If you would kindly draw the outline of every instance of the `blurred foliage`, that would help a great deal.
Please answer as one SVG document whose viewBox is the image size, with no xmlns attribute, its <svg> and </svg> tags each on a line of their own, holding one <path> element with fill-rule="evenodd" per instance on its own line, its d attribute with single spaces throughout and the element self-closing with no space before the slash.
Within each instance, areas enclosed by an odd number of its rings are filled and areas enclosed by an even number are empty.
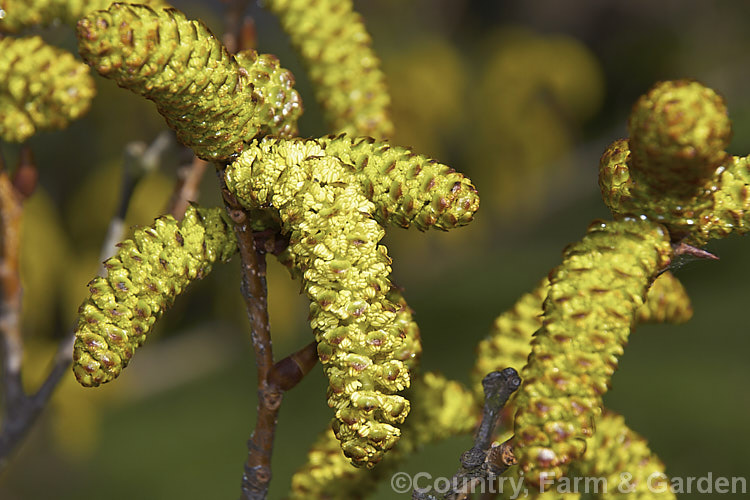
<svg viewBox="0 0 750 500">
<path fill-rule="evenodd" d="M 475 224 L 452 234 L 418 234 L 390 231 L 387 243 L 395 263 L 393 280 L 403 287 L 424 337 L 423 368 L 468 383 L 476 343 L 485 336 L 493 320 L 558 264 L 563 247 L 581 237 L 591 218 L 610 216 L 600 197 L 595 172 L 605 145 L 624 134 L 625 118 L 636 98 L 659 79 L 694 77 L 725 95 L 735 132 L 731 153 L 750 153 L 750 100 L 745 75 L 750 64 L 750 32 L 746 28 L 750 5 L 744 2 L 622 2 L 534 0 L 481 1 L 447 0 L 391 0 L 383 2 L 356 2 L 381 56 L 393 99 L 396 140 L 470 175 L 476 182 L 483 201 Z M 236 496 L 247 441 L 255 416 L 255 373 L 235 261 L 221 267 L 177 302 L 121 381 L 93 392 L 77 386 L 70 375 L 0 481 L 0 499 L 48 498 L 53 484 L 56 498 L 88 498 L 103 490 L 111 500 L 132 498 L 219 498 Z M 683 326 L 643 325 L 631 339 L 604 404 L 627 415 L 629 425 L 650 442 L 672 476 L 747 475 L 750 401 L 745 310 L 750 279 L 748 239 L 732 238 L 708 246 L 722 261 L 681 263 L 675 272 L 691 294 L 696 316 Z M 31 387 L 46 370 L 54 340 L 67 328 L 99 262 L 99 246 L 118 199 L 121 151 L 130 140 L 152 140 L 164 126 L 153 105 L 97 77 L 97 96 L 88 115 L 63 132 L 43 132 L 30 141 L 39 165 L 41 188 L 26 204 L 23 253 L 27 358 L 35 360 L 23 373 Z M 326 380 L 317 368 L 284 400 L 277 434 L 271 499 L 285 496 L 293 471 L 305 461 L 307 450 L 331 416 L 324 402 Z M 310 342 L 306 302 L 284 268 L 269 258 L 270 316 L 278 358 Z M 305 75 L 276 19 L 258 5 L 251 5 L 261 51 L 275 53 L 294 72 L 306 107 L 300 127 L 303 137 L 326 131 Z M 145 224 L 162 212 L 173 186 L 174 164 L 142 180 L 130 209 L 127 224 Z M 426 448 L 401 469 L 412 473 L 453 471 L 470 438 L 457 438 Z M 190 16 L 203 18 L 215 33 L 222 32 L 223 5 L 217 1 L 173 1 Z M 62 27 L 39 31 L 48 43 L 70 48 L 72 35 Z M 217 205 L 216 182 L 209 173 L 204 183 L 200 203 Z M 19 151 L 14 145 L 1 144 L 6 163 L 13 166 Z M 376 498 L 397 498 L 387 484 L 382 484 Z M 174 374 L 168 383 L 156 384 L 161 369 Z"/>
</svg>

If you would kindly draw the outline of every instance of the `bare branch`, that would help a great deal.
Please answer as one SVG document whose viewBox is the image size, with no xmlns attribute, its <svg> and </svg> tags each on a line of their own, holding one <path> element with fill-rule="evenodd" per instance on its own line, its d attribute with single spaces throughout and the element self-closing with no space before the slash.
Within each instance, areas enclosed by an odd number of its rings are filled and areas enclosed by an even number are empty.
<svg viewBox="0 0 750 500">
<path fill-rule="evenodd" d="M 23 198 L 31 193 L 36 183 L 36 170 L 30 150 L 23 150 L 12 183 L 4 170 L 0 173 L 0 281 L 3 295 L 0 307 L 0 354 L 2 358 L 2 391 L 5 400 L 2 424 L 0 431 L 0 471 L 4 468 L 13 452 L 29 431 L 49 401 L 55 389 L 70 367 L 74 340 L 74 329 L 70 329 L 60 341 L 48 375 L 35 393 L 28 395 L 23 389 L 21 371 L 23 348 L 20 327 L 21 293 L 19 270 L 20 232 Z M 171 141 L 168 134 L 162 134 L 148 147 L 131 144 L 125 154 L 125 163 L 118 210 L 111 220 L 107 236 L 100 253 L 107 258 L 121 237 L 124 217 L 137 181 L 147 172 L 156 168 L 161 154 Z"/>
<path fill-rule="evenodd" d="M 461 459 L 461 467 L 451 480 L 452 489 L 442 496 L 446 499 L 455 500 L 468 498 L 478 484 L 483 481 L 493 481 L 515 462 L 512 450 L 507 442 L 491 449 L 492 436 L 502 409 L 511 395 L 520 387 L 521 381 L 516 371 L 512 368 L 507 368 L 502 371 L 496 371 L 489 374 L 482 381 L 485 394 L 482 420 L 477 430 L 473 447 L 462 454 Z M 411 497 L 416 500 L 438 500 L 436 496 L 430 495 L 426 492 L 415 489 Z"/>
<path fill-rule="evenodd" d="M 175 218 L 181 220 L 190 202 L 197 201 L 199 193 L 199 186 L 209 164 L 205 161 L 195 157 L 191 163 L 180 168 L 178 173 L 179 179 L 168 205 L 167 212 Z"/>
</svg>

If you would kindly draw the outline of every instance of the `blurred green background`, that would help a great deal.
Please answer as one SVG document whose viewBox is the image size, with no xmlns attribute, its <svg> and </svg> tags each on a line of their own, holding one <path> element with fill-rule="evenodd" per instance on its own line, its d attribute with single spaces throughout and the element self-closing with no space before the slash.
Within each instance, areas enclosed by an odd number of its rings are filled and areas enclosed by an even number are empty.
<svg viewBox="0 0 750 500">
<path fill-rule="evenodd" d="M 597 188 L 598 157 L 610 141 L 625 136 L 625 119 L 634 100 L 659 79 L 693 77 L 718 90 L 727 100 L 735 132 L 730 152 L 743 155 L 750 151 L 750 95 L 746 85 L 750 63 L 750 6 L 747 2 L 551 0 L 481 1 L 441 0 L 385 0 L 354 3 L 366 21 L 389 79 L 398 134 L 394 139 L 470 175 L 480 191 L 483 205 L 474 224 L 451 233 L 423 233 L 390 228 L 386 241 L 394 261 L 394 281 L 402 287 L 420 325 L 424 344 L 423 367 L 467 383 L 476 344 L 487 332 L 492 321 L 558 263 L 563 246 L 580 238 L 591 219 L 608 217 Z M 78 387 L 70 375 L 0 480 L 2 500 L 55 498 L 162 499 L 236 498 L 255 413 L 255 370 L 239 288 L 237 259 L 196 285 L 178 301 L 117 382 L 94 390 Z M 646 437 L 672 476 L 748 476 L 750 437 L 750 367 L 747 362 L 750 328 L 745 311 L 750 292 L 749 240 L 734 238 L 709 245 L 721 261 L 682 263 L 674 270 L 694 299 L 695 316 L 686 326 L 643 326 L 634 332 L 605 403 L 625 415 L 630 426 Z M 97 77 L 99 92 L 91 112 L 64 132 L 42 133 L 31 141 L 40 171 L 40 188 L 26 208 L 24 236 L 25 330 L 27 342 L 26 379 L 30 388 L 44 375 L 57 336 L 67 328 L 98 264 L 98 248 L 116 202 L 123 146 L 134 140 L 152 141 L 165 127 L 152 104 Z M 307 449 L 332 416 L 324 401 L 326 382 L 319 367 L 284 398 L 274 454 L 271 499 L 285 496 L 292 472 L 305 461 Z M 306 302 L 281 267 L 272 262 L 269 272 L 271 325 L 278 359 L 310 342 Z M 327 133 L 307 79 L 276 19 L 253 3 L 249 11 L 256 23 L 259 50 L 276 54 L 295 74 L 305 105 L 301 136 Z M 176 147 L 159 172 L 150 175 L 138 188 L 128 216 L 128 224 L 147 224 L 164 210 L 179 163 L 190 160 Z M 402 470 L 451 476 L 471 439 L 466 435 L 428 448 L 406 464 Z M 174 5 L 222 33 L 224 11 L 221 2 L 173 1 Z M 41 31 L 47 41 L 71 49 L 76 46 L 70 30 L 60 27 Z M 208 174 L 202 185 L 201 204 L 219 204 L 215 176 Z M 3 155 L 12 166 L 19 150 L 3 143 Z M 384 482 L 376 498 L 399 498 Z"/>
</svg>

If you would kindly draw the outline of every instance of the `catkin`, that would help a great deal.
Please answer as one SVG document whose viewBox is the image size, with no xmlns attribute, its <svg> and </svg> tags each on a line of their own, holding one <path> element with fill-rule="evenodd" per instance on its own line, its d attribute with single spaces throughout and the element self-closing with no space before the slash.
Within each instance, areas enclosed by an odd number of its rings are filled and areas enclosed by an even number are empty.
<svg viewBox="0 0 750 500">
<path fill-rule="evenodd" d="M 750 172 L 747 157 L 730 156 L 725 150 L 731 137 L 730 123 L 723 99 L 713 91 L 694 81 L 679 80 L 659 83 L 637 102 L 629 120 L 630 139 L 616 141 L 607 148 L 600 161 L 599 183 L 604 200 L 617 218 L 634 217 L 647 218 L 668 227 L 672 240 L 703 247 L 709 240 L 726 237 L 730 234 L 746 234 L 750 228 Z"/>
<path fill-rule="evenodd" d="M 0 139 L 10 142 L 23 142 L 39 130 L 64 128 L 73 120 L 77 119 L 87 112 L 95 92 L 94 84 L 87 67 L 66 51 L 48 45 L 38 36 L 20 38 L 7 37 L 0 40 L 0 75 L 4 75 L 0 82 Z"/>
<path fill-rule="evenodd" d="M 225 169 L 226 186 L 249 211 L 272 211 L 279 222 L 281 231 L 289 236 L 289 245 L 282 259 L 302 279 L 304 291 L 311 301 L 310 312 L 311 324 L 318 343 L 318 354 L 329 380 L 328 405 L 336 410 L 333 429 L 345 453 L 355 465 L 371 467 L 395 444 L 400 435 L 399 427 L 409 412 L 409 401 L 399 394 L 410 385 L 408 360 L 413 357 L 408 324 L 401 319 L 403 307 L 389 279 L 391 261 L 384 246 L 378 244 L 384 235 L 384 229 L 373 216 L 382 206 L 372 192 L 365 189 L 369 181 L 366 175 L 317 141 L 265 139 L 253 144 Z M 457 213 L 456 222 L 471 220 L 471 216 Z M 390 179 L 383 177 L 381 181 L 390 185 Z"/>
<path fill-rule="evenodd" d="M 476 189 L 469 179 L 447 166 L 425 156 L 415 154 L 408 149 L 367 138 L 355 138 L 342 135 L 322 138 L 317 141 L 328 155 L 335 156 L 345 163 L 353 166 L 366 194 L 378 206 L 374 215 L 378 221 L 404 227 L 416 226 L 421 231 L 431 227 L 446 230 L 469 223 L 480 205 Z"/>
<path fill-rule="evenodd" d="M 512 367 L 520 373 L 527 362 L 534 333 L 543 326 L 543 304 L 549 289 L 549 281 L 545 277 L 532 292 L 524 294 L 510 309 L 497 317 L 494 321 L 489 335 L 478 343 L 476 360 L 472 373 L 472 387 L 478 402 L 483 396 L 482 379 L 490 372 Z M 671 323 L 678 324 L 686 322 L 692 317 L 693 309 L 683 284 L 669 271 L 660 274 L 648 290 L 645 303 L 636 311 L 636 323 Z"/>
<path fill-rule="evenodd" d="M 136 348 L 144 342 L 154 323 L 191 282 L 208 274 L 214 262 L 227 260 L 236 250 L 236 239 L 223 209 L 202 209 L 189 206 L 182 221 L 178 222 L 170 216 L 159 217 L 151 227 L 137 229 L 133 237 L 120 243 L 116 255 L 105 261 L 107 277 L 97 277 L 89 283 L 90 296 L 81 305 L 75 330 L 74 359 L 73 372 L 83 386 L 95 386 L 113 380 L 129 362 Z"/>
<path fill-rule="evenodd" d="M 566 249 L 562 264 L 551 273 L 549 293 L 544 303 L 543 327 L 535 334 L 528 363 L 521 373 L 523 384 L 515 399 L 516 404 L 514 450 L 528 482 L 538 485 L 542 477 L 562 477 L 569 464 L 581 457 L 586 448 L 585 439 L 591 437 L 594 430 L 593 421 L 601 413 L 601 397 L 606 392 L 629 334 L 637 310 L 643 303 L 647 289 L 660 271 L 668 265 L 672 252 L 666 231 L 660 225 L 638 220 L 625 220 L 617 222 L 595 222 L 582 240 Z"/>
<path fill-rule="evenodd" d="M 609 500 L 627 500 L 676 499 L 675 495 L 670 490 L 663 463 L 649 448 L 645 439 L 627 427 L 623 417 L 608 410 L 596 420 L 596 433 L 587 440 L 587 450 L 582 460 L 575 465 L 576 475 L 584 476 L 606 481 L 606 486 L 598 482 L 599 494 L 594 497 Z"/>
<path fill-rule="evenodd" d="M 371 47 L 372 43 L 360 15 L 354 12 L 351 0 L 269 0 L 264 4 L 280 18 L 283 29 L 288 33 L 296 50 L 307 67 L 319 101 L 334 132 L 385 139 L 392 137 L 394 128 L 389 115 L 390 99 L 378 58 Z"/>
<path fill-rule="evenodd" d="M 473 406 L 471 393 L 458 382 L 449 380 L 434 372 L 428 372 L 414 380 L 408 392 L 408 397 L 412 404 L 412 412 L 404 424 L 401 439 L 374 470 L 352 468 L 332 432 L 328 430 L 316 440 L 308 454 L 308 460 L 292 477 L 290 500 L 304 500 L 314 498 L 325 498 L 331 500 L 353 500 L 367 498 L 377 487 L 380 480 L 387 477 L 413 453 L 427 444 L 445 439 L 452 436 L 470 432 L 476 425 L 478 416 Z"/>
<path fill-rule="evenodd" d="M 16 33 L 24 29 L 34 26 L 46 26 L 58 20 L 66 24 L 75 24 L 80 17 L 92 11 L 106 9 L 114 0 L 0 0 L 0 8 L 5 13 L 0 20 L 0 32 L 11 33 Z M 145 4 L 155 9 L 170 6 L 165 0 L 137 0 L 129 3 Z"/>
<path fill-rule="evenodd" d="M 188 20 L 181 12 L 171 9 L 157 11 L 138 5 L 114 4 L 108 10 L 91 13 L 78 23 L 79 50 L 84 60 L 103 76 L 112 79 L 120 85 L 155 102 L 159 111 L 182 143 L 193 149 L 196 155 L 207 160 L 226 160 L 242 151 L 246 143 L 260 135 L 274 135 L 284 137 L 296 135 L 296 122 L 302 110 L 300 98 L 293 88 L 293 76 L 278 65 L 276 58 L 247 51 L 233 57 L 201 21 Z"/>
</svg>

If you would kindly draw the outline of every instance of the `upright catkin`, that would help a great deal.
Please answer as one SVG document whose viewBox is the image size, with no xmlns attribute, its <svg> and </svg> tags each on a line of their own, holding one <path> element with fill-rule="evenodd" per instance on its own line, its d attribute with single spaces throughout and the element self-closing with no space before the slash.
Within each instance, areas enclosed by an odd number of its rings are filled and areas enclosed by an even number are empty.
<svg viewBox="0 0 750 500">
<path fill-rule="evenodd" d="M 149 227 L 137 229 L 133 237 L 120 243 L 117 254 L 104 262 L 108 276 L 94 278 L 89 284 L 90 295 L 81 305 L 75 331 L 73 370 L 78 381 L 85 386 L 95 386 L 115 379 L 129 362 L 136 348 L 144 342 L 154 323 L 191 282 L 208 274 L 214 262 L 227 260 L 236 250 L 236 240 L 223 208 L 205 209 L 189 207 L 182 221 L 178 222 L 170 216 L 161 216 Z"/>
<path fill-rule="evenodd" d="M 189 20 L 179 11 L 172 9 L 155 11 L 148 7 L 139 5 L 113 4 L 108 10 L 93 12 L 79 22 L 77 28 L 80 56 L 101 75 L 114 80 L 117 84 L 154 101 L 170 127 L 176 131 L 178 139 L 205 160 L 225 160 L 235 156 L 256 136 L 265 135 L 288 137 L 296 135 L 296 122 L 302 110 L 300 97 L 293 88 L 294 80 L 290 72 L 280 68 L 276 57 L 259 55 L 249 50 L 233 57 L 202 22 Z"/>
</svg>

